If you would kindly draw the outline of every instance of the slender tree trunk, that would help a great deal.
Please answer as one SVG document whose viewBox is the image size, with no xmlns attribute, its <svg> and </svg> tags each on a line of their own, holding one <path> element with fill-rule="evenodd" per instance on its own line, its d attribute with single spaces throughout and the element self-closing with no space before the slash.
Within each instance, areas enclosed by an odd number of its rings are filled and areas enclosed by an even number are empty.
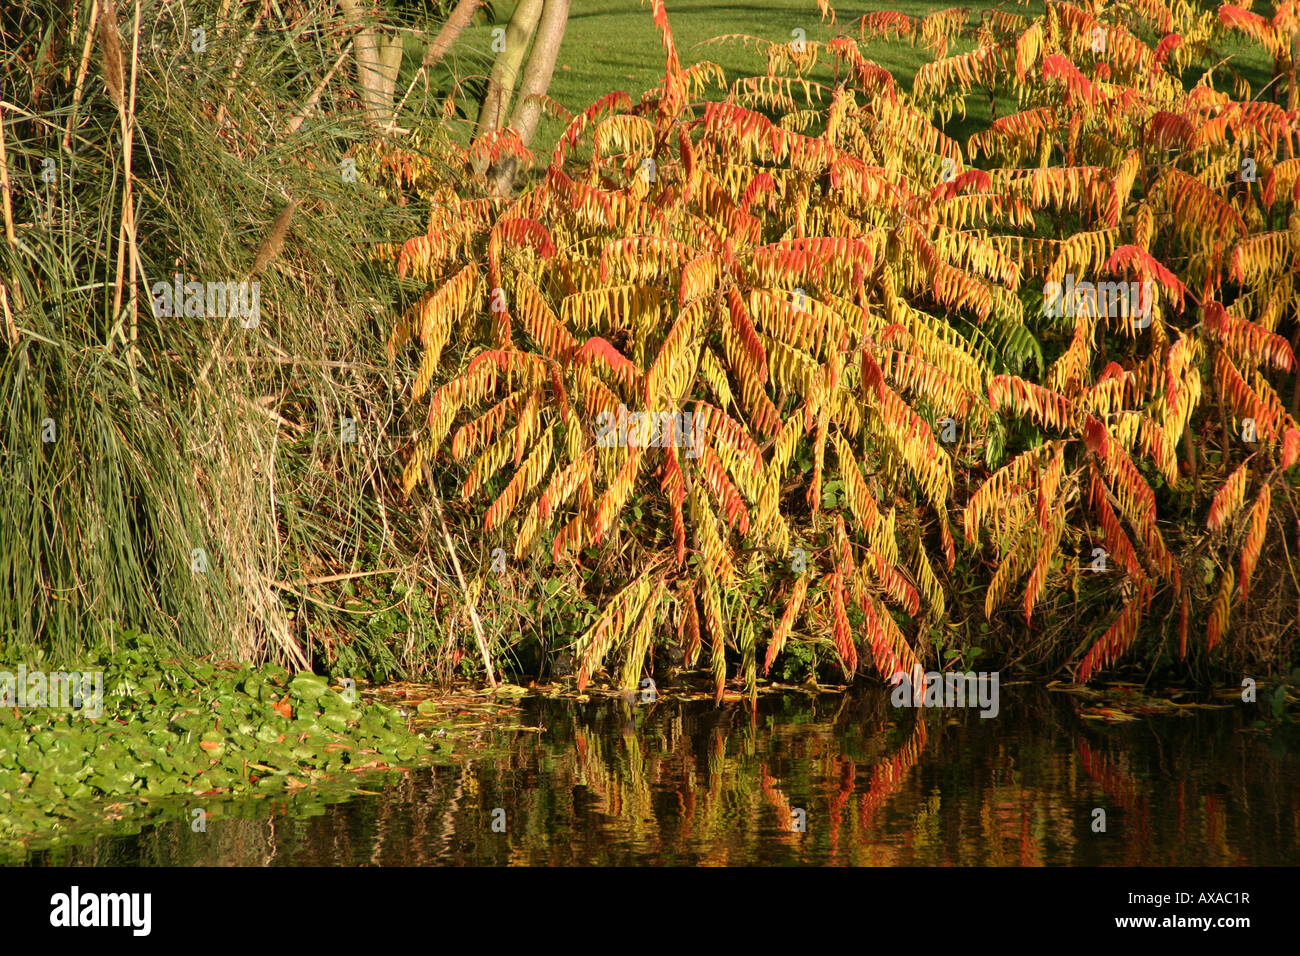
<svg viewBox="0 0 1300 956">
<path fill-rule="evenodd" d="M 476 136 L 480 137 L 498 129 L 504 124 L 513 91 L 526 53 L 542 12 L 543 0 L 519 0 L 505 32 L 503 49 L 499 53 L 490 74 L 488 87 L 478 118 Z M 475 160 L 475 174 L 482 174 L 487 170 L 486 160 Z"/>
<path fill-rule="evenodd" d="M 399 33 L 382 39 L 379 60 L 379 89 L 376 97 L 379 114 L 376 120 L 386 123 L 393 121 L 394 97 L 403 54 L 403 41 Z"/>
<path fill-rule="evenodd" d="M 509 125 L 518 135 L 524 146 L 528 146 L 535 135 L 542 108 L 539 97 L 545 95 L 551 81 L 566 27 L 569 10 L 570 0 L 546 0 L 531 54 L 529 58 Z M 495 192 L 502 195 L 511 189 L 519 165 L 515 156 L 503 156 L 490 174 Z"/>
<path fill-rule="evenodd" d="M 369 8 L 363 11 L 358 0 L 338 0 L 340 9 L 349 25 L 360 27 L 354 41 L 358 86 L 368 121 L 380 126 L 390 120 L 393 107 L 393 96 L 402 56 L 401 36 L 388 36 L 379 31 L 374 23 L 368 21 Z"/>
<path fill-rule="evenodd" d="M 455 42 L 481 6 L 482 0 L 460 0 L 438 34 L 426 50 L 421 64 L 427 68 L 434 66 L 450 51 Z"/>
</svg>

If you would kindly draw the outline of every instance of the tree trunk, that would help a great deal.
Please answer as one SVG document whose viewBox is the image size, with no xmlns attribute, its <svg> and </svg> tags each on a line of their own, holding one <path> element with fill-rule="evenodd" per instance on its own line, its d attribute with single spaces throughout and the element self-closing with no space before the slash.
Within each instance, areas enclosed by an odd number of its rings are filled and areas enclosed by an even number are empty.
<svg viewBox="0 0 1300 956">
<path fill-rule="evenodd" d="M 450 51 L 455 42 L 481 6 L 482 0 L 460 0 L 435 38 L 426 50 L 421 64 L 427 68 L 434 66 Z"/>
<path fill-rule="evenodd" d="M 509 125 L 517 133 L 525 148 L 531 143 L 541 115 L 542 105 L 539 98 L 548 90 L 553 74 L 566 27 L 570 0 L 546 0 L 532 52 L 525 70 L 518 97 Z M 491 174 L 494 191 L 499 194 L 507 193 L 511 189 L 519 162 L 515 156 L 502 156 Z"/>
<path fill-rule="evenodd" d="M 357 0 L 339 0 L 339 6 L 348 24 L 359 28 L 354 42 L 358 87 L 367 120 L 377 125 L 386 124 L 392 117 L 394 91 L 402 55 L 402 41 L 400 36 L 386 36 L 372 23 L 366 21 L 370 10 L 362 10 Z"/>
<path fill-rule="evenodd" d="M 478 118 L 476 137 L 498 130 L 503 125 L 520 69 L 542 11 L 543 0 L 519 0 L 505 32 L 503 49 L 499 53 L 490 75 L 488 87 Z M 485 173 L 487 161 L 475 159 L 475 174 Z"/>
</svg>

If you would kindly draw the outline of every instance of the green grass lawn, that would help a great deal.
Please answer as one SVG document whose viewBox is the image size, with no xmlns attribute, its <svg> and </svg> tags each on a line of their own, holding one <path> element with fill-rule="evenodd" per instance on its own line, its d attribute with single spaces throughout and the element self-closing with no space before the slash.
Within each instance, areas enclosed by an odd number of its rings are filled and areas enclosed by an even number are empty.
<svg viewBox="0 0 1300 956">
<path fill-rule="evenodd" d="M 838 24 L 822 23 L 815 0 L 757 0 L 736 4 L 713 0 L 667 0 L 669 22 L 684 66 L 707 59 L 721 66 L 728 82 L 765 72 L 765 55 L 750 41 L 708 42 L 725 35 L 744 35 L 786 43 L 801 28 L 809 41 L 827 42 L 867 12 L 894 9 L 917 17 L 951 7 L 953 3 L 901 0 L 837 5 Z M 635 100 L 645 91 L 663 83 L 664 53 L 650 7 L 639 0 L 574 0 L 558 63 L 549 92 L 551 97 L 575 114 L 610 91 L 623 89 Z M 470 123 L 477 117 L 477 100 L 494 56 L 491 49 L 493 27 L 504 26 L 514 8 L 513 0 L 497 0 L 494 22 L 483 16 L 462 35 L 446 64 L 431 78 L 433 91 L 449 89 L 456 75 L 472 93 L 462 103 Z M 863 43 L 863 55 L 889 69 L 904 89 L 909 90 L 918 67 L 934 58 L 928 49 L 898 38 Z M 1238 38 L 1228 36 L 1219 46 L 1258 91 L 1271 75 L 1267 57 Z M 981 95 L 969 99 L 967 118 L 955 117 L 947 131 L 961 142 L 990 120 L 989 104 Z M 565 126 L 561 120 L 544 117 L 532 145 L 541 165 Z M 998 7 L 1024 15 L 1037 15 L 1043 7 L 1037 2 L 971 0 L 969 23 L 974 23 L 979 11 Z M 403 85 L 410 82 L 422 55 L 422 44 L 414 35 L 409 42 Z M 831 69 L 818 68 L 808 78 L 830 83 Z M 950 55 L 974 48 L 971 40 L 953 42 Z M 1016 110 L 1015 102 L 998 102 L 1000 115 Z M 457 135 L 467 138 L 470 124 L 461 122 Z M 1194 68 L 1186 78 L 1193 83 L 1201 74 Z M 418 107 L 418 89 L 408 106 Z"/>
<path fill-rule="evenodd" d="M 647 5 L 630 0 L 575 0 L 562 52 L 561 63 L 552 87 L 556 99 L 571 107 L 585 105 L 615 86 L 625 89 L 634 96 L 663 82 L 664 58 L 660 37 Z M 764 70 L 764 57 L 751 43 L 747 48 L 736 42 L 709 44 L 710 39 L 727 34 L 743 34 L 781 43 L 792 40 L 796 29 L 804 30 L 809 41 L 830 41 L 840 30 L 820 21 L 815 0 L 766 0 L 737 4 L 705 0 L 669 0 L 668 8 L 670 24 L 684 65 L 708 59 L 721 65 L 729 80 Z M 928 57 L 925 52 L 898 41 L 868 45 L 867 54 L 909 78 Z M 897 9 L 912 15 L 923 15 L 951 5 L 910 1 L 872 6 L 872 9 Z"/>
<path fill-rule="evenodd" d="M 575 113 L 612 90 L 626 90 L 635 101 L 645 90 L 661 85 L 664 73 L 664 50 L 649 5 L 633 0 L 574 0 L 550 93 L 551 97 Z M 781 43 L 794 39 L 794 29 L 804 29 L 807 40 L 826 42 L 839 34 L 841 28 L 822 23 L 815 0 L 753 0 L 735 5 L 719 0 L 667 0 L 669 20 L 683 65 L 709 60 L 723 68 L 728 82 L 765 71 L 765 56 L 752 42 L 708 43 L 714 37 L 739 33 Z M 433 82 L 447 84 L 452 71 L 463 79 L 485 75 L 491 66 L 492 28 L 506 24 L 514 4 L 502 1 L 498 6 L 499 23 L 479 22 L 468 28 L 459 40 L 445 72 Z M 907 88 L 917 68 L 931 58 L 928 52 L 901 39 L 864 44 L 864 54 L 889 68 Z M 951 7 L 952 3 L 893 0 L 884 4 L 846 6 L 837 11 L 841 26 L 871 10 L 894 9 L 916 16 Z M 535 151 L 547 152 L 563 130 L 563 123 L 545 117 L 534 142 Z M 1027 9 L 1008 2 L 999 3 L 968 3 L 972 10 L 1000 5 L 1020 12 Z M 419 63 L 419 53 L 408 49 L 408 63 Z M 811 78 L 829 81 L 829 69 Z M 477 106 L 470 104 L 471 120 Z"/>
</svg>

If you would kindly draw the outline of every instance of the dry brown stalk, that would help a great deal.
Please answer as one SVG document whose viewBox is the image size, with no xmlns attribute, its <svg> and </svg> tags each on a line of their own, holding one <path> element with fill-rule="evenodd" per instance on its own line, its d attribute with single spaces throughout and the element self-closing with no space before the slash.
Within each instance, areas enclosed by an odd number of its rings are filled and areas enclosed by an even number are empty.
<svg viewBox="0 0 1300 956">
<path fill-rule="evenodd" d="M 2 282 L 0 282 L 0 307 L 3 311 L 5 319 L 6 329 L 9 339 L 11 347 L 16 347 L 19 342 L 19 334 L 13 319 L 9 304 L 9 300 L 7 286 Z"/>
<path fill-rule="evenodd" d="M 440 495 L 437 490 L 429 464 L 426 460 L 423 464 L 426 482 L 431 492 L 447 550 L 452 562 L 471 621 L 490 684 L 495 688 L 498 683 L 494 673 L 481 621 L 477 613 L 475 602 L 471 597 L 445 518 Z"/>
<path fill-rule="evenodd" d="M 11 188 L 5 143 L 3 108 L 0 106 L 0 207 L 2 207 L 7 242 L 15 256 L 17 252 L 17 241 L 13 220 L 11 200 Z M 17 344 L 17 335 L 9 309 L 7 294 L 4 300 L 6 321 L 9 328 L 12 342 Z M 22 306 L 21 293 L 16 274 L 13 278 L 14 286 L 14 307 L 21 310 Z"/>
<path fill-rule="evenodd" d="M 81 55 L 76 77 L 72 105 L 62 145 L 65 152 L 70 150 L 72 133 L 84 93 L 84 81 L 88 70 L 93 40 L 97 28 L 98 0 L 92 0 L 91 8 Z"/>
</svg>

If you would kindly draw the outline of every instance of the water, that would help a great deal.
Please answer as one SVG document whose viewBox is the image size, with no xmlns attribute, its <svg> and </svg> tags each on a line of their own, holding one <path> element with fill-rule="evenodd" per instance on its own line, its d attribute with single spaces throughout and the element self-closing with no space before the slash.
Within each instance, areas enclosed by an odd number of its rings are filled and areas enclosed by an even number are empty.
<svg viewBox="0 0 1300 956">
<path fill-rule="evenodd" d="M 1036 686 L 1003 686 L 1001 714 L 982 720 L 976 711 L 897 711 L 879 689 L 811 698 L 800 694 L 761 696 L 754 714 L 738 704 L 716 709 L 707 701 L 632 707 L 619 700 L 584 703 L 536 698 L 523 700 L 521 720 L 543 732 L 495 731 L 478 757 L 401 776 L 376 795 L 295 811 L 262 803 L 243 815 L 211 820 L 206 833 L 194 833 L 182 819 L 147 827 L 141 832 L 33 853 L 33 864 L 164 865 L 585 865 L 911 864 L 926 865 L 1295 865 L 1300 859 L 1300 751 L 1295 736 L 1250 734 L 1242 709 L 1200 710 L 1109 725 L 1082 717 L 1080 700 Z M 1093 832 L 1096 808 L 1105 810 L 1105 832 Z M 796 832 L 797 810 L 803 810 L 806 830 Z"/>
</svg>

